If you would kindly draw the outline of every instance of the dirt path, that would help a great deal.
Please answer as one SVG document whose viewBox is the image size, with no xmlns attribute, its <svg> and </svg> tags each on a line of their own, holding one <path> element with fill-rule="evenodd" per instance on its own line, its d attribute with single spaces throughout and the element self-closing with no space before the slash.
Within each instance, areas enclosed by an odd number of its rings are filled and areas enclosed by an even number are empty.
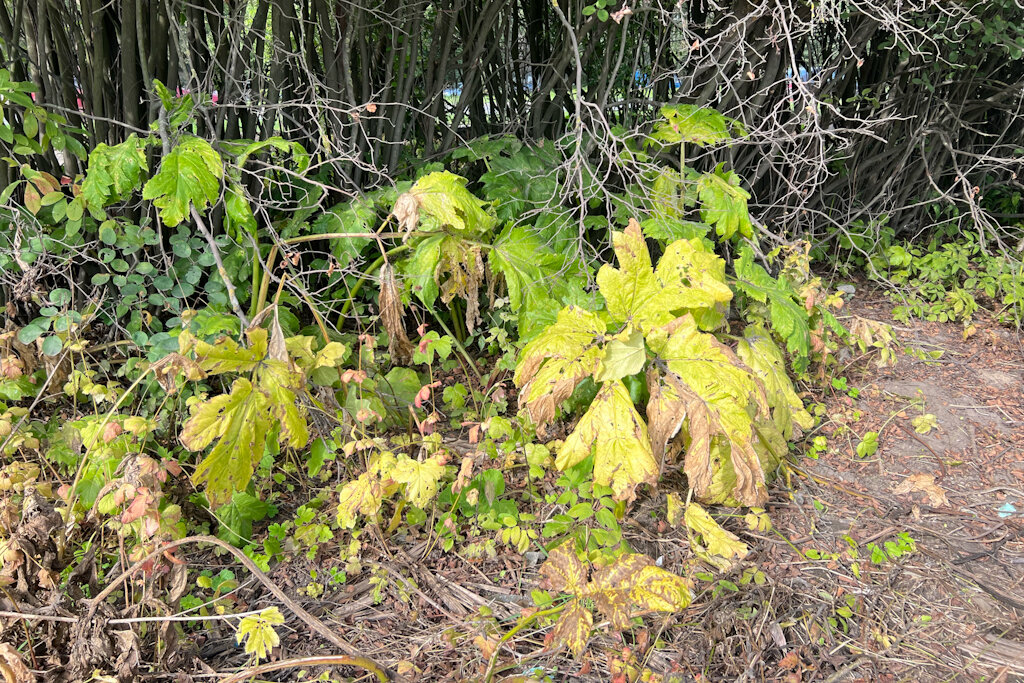
<svg viewBox="0 0 1024 683">
<path fill-rule="evenodd" d="M 856 397 L 837 391 L 825 400 L 829 419 L 813 436 L 826 436 L 828 444 L 817 460 L 803 459 L 790 501 L 772 506 L 776 529 L 793 544 L 765 540 L 766 560 L 777 565 L 766 573 L 793 589 L 799 608 L 781 616 L 797 623 L 782 634 L 799 634 L 780 648 L 797 654 L 784 662 L 795 680 L 1020 680 L 1024 675 L 1024 540 L 1021 535 L 1024 506 L 1024 354 L 1016 332 L 983 321 L 966 341 L 959 325 L 914 322 L 893 328 L 905 350 L 895 368 L 868 368 L 847 380 Z M 855 300 L 852 313 L 889 322 L 886 302 Z M 888 540 L 898 555 L 901 532 L 912 538 L 917 550 L 895 559 L 877 554 L 872 563 L 870 541 L 884 554 Z M 865 432 L 878 432 L 878 451 L 864 458 L 855 451 Z M 817 553 L 824 559 L 799 558 L 796 547 L 807 557 Z M 942 352 L 935 358 L 915 352 Z"/>
</svg>

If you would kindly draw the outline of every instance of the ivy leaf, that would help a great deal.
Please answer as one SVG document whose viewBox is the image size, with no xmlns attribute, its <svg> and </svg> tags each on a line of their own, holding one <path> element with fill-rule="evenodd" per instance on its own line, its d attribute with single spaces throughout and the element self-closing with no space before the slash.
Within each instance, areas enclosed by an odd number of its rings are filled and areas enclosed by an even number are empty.
<svg viewBox="0 0 1024 683">
<path fill-rule="evenodd" d="M 740 249 L 739 257 L 734 263 L 737 279 L 737 287 L 756 301 L 770 304 L 770 320 L 772 328 L 786 343 L 788 351 L 795 356 L 794 364 L 799 371 L 801 359 L 804 367 L 811 352 L 810 334 L 807 310 L 802 306 L 795 302 L 793 290 L 769 275 L 762 267 L 753 261 L 753 253 L 747 245 Z"/>
<path fill-rule="evenodd" d="M 223 176 L 223 164 L 219 154 L 204 140 L 190 136 L 184 138 L 163 158 L 159 170 L 143 187 L 143 199 L 152 200 L 160 210 L 163 222 L 170 227 L 178 225 L 188 214 L 190 204 L 200 211 L 218 200 L 220 192 L 220 180 Z"/>
<path fill-rule="evenodd" d="M 404 455 L 400 455 L 390 475 L 395 482 L 406 486 L 405 494 L 410 503 L 419 508 L 425 508 L 437 495 L 440 480 L 444 473 L 444 467 L 435 456 L 422 461 L 418 461 Z"/>
<path fill-rule="evenodd" d="M 514 377 L 515 384 L 520 387 L 519 404 L 529 410 L 532 420 L 540 426 L 554 418 L 557 406 L 569 397 L 580 381 L 597 371 L 602 351 L 595 341 L 605 330 L 605 325 L 598 315 L 578 307 L 568 306 L 559 312 L 555 323 L 547 328 L 522 349 Z"/>
<path fill-rule="evenodd" d="M 266 659 L 273 648 L 280 645 L 280 638 L 273 626 L 285 623 L 285 618 L 276 606 L 265 609 L 257 615 L 250 615 L 243 618 L 239 623 L 236 639 L 237 644 L 243 644 L 246 654 L 255 655 L 257 660 Z"/>
<path fill-rule="evenodd" d="M 702 206 L 701 214 L 703 222 L 715 226 L 717 235 L 725 239 L 730 239 L 738 232 L 745 237 L 751 237 L 753 233 L 749 217 L 747 202 L 750 198 L 750 194 L 739 186 L 740 177 L 732 171 L 723 171 L 724 162 L 718 166 L 713 173 L 707 173 L 701 176 L 698 182 L 698 193 Z"/>
<path fill-rule="evenodd" d="M 221 525 L 217 535 L 224 540 L 236 545 L 242 545 L 249 542 L 252 532 L 252 522 L 264 519 L 272 509 L 271 505 L 246 492 L 242 491 L 234 493 L 229 504 L 220 507 L 217 512 L 217 518 Z"/>
<path fill-rule="evenodd" d="M 694 543 L 693 546 L 700 549 L 698 555 L 723 571 L 727 571 L 737 561 L 744 559 L 749 552 L 748 546 L 735 535 L 721 527 L 705 509 L 696 503 L 691 503 L 687 506 L 684 516 L 685 523 L 695 537 L 699 537 L 700 543 Z"/>
<path fill-rule="evenodd" d="M 449 227 L 461 232 L 485 233 L 493 228 L 495 221 L 483 208 L 483 202 L 470 193 L 466 187 L 466 178 L 445 171 L 431 173 L 417 180 L 409 192 L 417 201 L 420 215 L 425 214 L 435 219 L 440 225 Z"/>
<path fill-rule="evenodd" d="M 595 376 L 596 381 L 601 382 L 621 379 L 641 372 L 646 362 L 646 353 L 643 334 L 640 330 L 629 327 L 624 332 L 613 339 L 605 346 L 598 371 Z"/>
<path fill-rule="evenodd" d="M 740 122 L 725 116 L 714 109 L 685 104 L 665 105 L 660 110 L 664 120 L 656 123 L 650 139 L 671 145 L 687 142 L 701 146 L 732 140 L 733 136 L 730 129 L 735 129 L 740 136 L 746 135 L 746 131 Z"/>
<path fill-rule="evenodd" d="M 654 458 L 646 424 L 636 410 L 625 386 L 620 380 L 604 383 L 588 410 L 559 449 L 556 459 L 556 467 L 563 472 L 595 452 L 594 483 L 612 487 L 615 500 L 633 500 L 635 487 L 642 483 L 655 484 L 658 474 L 658 465 Z"/>
<path fill-rule="evenodd" d="M 814 423 L 812 416 L 804 409 L 803 403 L 794 390 L 791 380 L 786 373 L 784 357 L 781 351 L 767 335 L 766 331 L 758 325 L 751 324 L 744 329 L 744 338 L 737 343 L 737 355 L 763 382 L 768 400 L 772 407 L 776 424 L 786 439 L 790 438 L 792 431 L 791 421 L 795 421 L 804 430 L 810 429 Z"/>
<path fill-rule="evenodd" d="M 580 599 L 574 599 L 561 613 L 550 634 L 550 648 L 555 649 L 566 646 L 578 660 L 581 657 L 589 640 L 593 627 L 593 615 Z"/>
</svg>

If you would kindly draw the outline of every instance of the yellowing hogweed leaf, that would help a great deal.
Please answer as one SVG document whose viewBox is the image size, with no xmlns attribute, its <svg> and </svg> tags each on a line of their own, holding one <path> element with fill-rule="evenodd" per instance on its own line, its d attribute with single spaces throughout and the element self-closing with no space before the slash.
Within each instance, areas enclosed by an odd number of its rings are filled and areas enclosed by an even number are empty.
<svg viewBox="0 0 1024 683">
<path fill-rule="evenodd" d="M 254 370 L 267 355 L 268 347 L 268 331 L 261 328 L 246 330 L 249 346 L 243 347 L 233 339 L 225 336 L 210 344 L 183 332 L 179 337 L 180 354 L 194 351 L 201 369 L 210 374 L 220 374 L 228 372 L 244 372 Z"/>
<path fill-rule="evenodd" d="M 541 425 L 553 419 L 558 405 L 569 397 L 579 382 L 596 371 L 600 363 L 601 349 L 595 341 L 605 330 L 605 325 L 597 315 L 575 306 L 569 306 L 560 311 L 555 322 L 529 343 L 521 351 L 514 378 L 516 385 L 520 387 L 519 405 L 528 409 L 534 422 Z"/>
<path fill-rule="evenodd" d="M 661 402 L 649 407 L 668 428 L 676 427 L 679 409 L 675 402 L 682 401 L 688 419 L 690 444 L 687 450 L 684 467 L 697 498 L 705 501 L 711 477 L 710 440 L 716 433 L 728 438 L 736 483 L 735 497 L 746 505 L 759 505 L 766 501 L 765 475 L 752 443 L 754 421 L 747 407 L 757 415 L 768 417 L 768 404 L 760 381 L 746 370 L 734 353 L 711 335 L 698 331 L 692 317 L 688 314 L 674 324 L 675 329 L 665 335 L 653 335 L 647 338 L 653 349 L 665 363 L 670 373 L 662 378 L 658 392 L 651 395 Z M 659 430 L 657 435 L 659 445 L 667 436 Z M 661 413 L 671 413 L 663 421 Z"/>
<path fill-rule="evenodd" d="M 625 385 L 619 380 L 604 383 L 588 410 L 559 449 L 556 459 L 557 468 L 564 471 L 595 452 L 594 483 L 612 487 L 616 500 L 633 500 L 635 487 L 642 483 L 655 484 L 658 473 L 658 465 L 654 458 L 646 425 L 635 408 Z"/>
<path fill-rule="evenodd" d="M 368 516 L 375 515 L 380 508 L 383 498 L 383 487 L 378 477 L 374 473 L 367 472 L 362 474 L 356 479 L 346 483 L 339 494 L 339 500 L 337 514 L 337 523 L 343 528 L 353 528 L 359 515 Z"/>
<path fill-rule="evenodd" d="M 632 322 L 646 333 L 669 323 L 676 317 L 675 312 L 693 311 L 709 329 L 721 322 L 724 304 L 731 300 L 733 294 L 725 282 L 724 261 L 715 254 L 707 252 L 699 240 L 678 240 L 669 245 L 657 268 L 653 269 L 640 224 L 631 218 L 625 231 L 612 234 L 619 269 L 605 263 L 598 272 L 597 280 L 610 314 L 618 322 Z"/>
<path fill-rule="evenodd" d="M 666 291 L 660 284 L 654 274 L 649 253 L 639 223 L 631 218 L 625 231 L 612 233 L 612 240 L 619 269 L 605 263 L 598 271 L 597 280 L 600 290 L 605 299 L 609 314 L 618 322 L 631 322 L 645 331 L 665 324 L 672 320 L 671 310 L 677 306 L 671 292 Z"/>
<path fill-rule="evenodd" d="M 294 448 L 300 448 L 306 445 L 309 439 L 307 424 L 300 410 L 296 394 L 301 389 L 304 379 L 301 373 L 295 371 L 286 362 L 269 360 L 264 362 L 258 374 L 259 379 L 258 386 L 267 396 L 270 411 L 280 424 L 281 429 L 280 436 L 282 442 Z"/>
<path fill-rule="evenodd" d="M 912 425 L 918 434 L 927 434 L 938 426 L 938 418 L 933 414 L 923 414 L 912 419 Z"/>
<path fill-rule="evenodd" d="M 698 182 L 698 192 L 702 205 L 701 215 L 704 222 L 714 226 L 718 235 L 729 240 L 737 232 L 746 237 L 751 237 L 753 233 L 747 206 L 750 194 L 739 186 L 740 178 L 735 172 L 723 170 L 724 163 L 718 166 L 713 173 L 705 173 Z"/>
<path fill-rule="evenodd" d="M 218 442 L 204 460 L 200 463 L 192 477 L 194 484 L 205 483 L 208 501 L 215 507 L 229 502 L 233 493 L 244 489 L 250 480 L 256 464 L 262 457 L 267 432 L 271 426 L 266 397 L 246 379 L 240 378 L 235 381 L 226 401 L 223 395 L 192 406 L 192 415 L 186 423 L 180 436 L 183 445 L 191 450 L 200 450 L 217 437 Z"/>
<path fill-rule="evenodd" d="M 151 200 L 160 209 L 163 222 L 170 227 L 176 226 L 188 215 L 190 204 L 200 211 L 218 200 L 220 193 L 220 180 L 223 176 L 223 163 L 218 153 L 204 140 L 194 137 L 185 137 L 163 158 L 159 170 L 143 187 L 143 199 Z"/>
<path fill-rule="evenodd" d="M 543 578 L 541 584 L 542 588 L 555 591 L 576 594 L 581 594 L 587 583 L 587 570 L 576 554 L 573 540 L 563 543 L 549 552 L 547 559 L 540 568 L 540 573 Z"/>
<path fill-rule="evenodd" d="M 725 261 L 715 254 L 707 251 L 699 239 L 675 241 L 669 245 L 659 262 L 655 272 L 658 282 L 674 299 L 673 310 L 689 309 L 702 329 L 712 329 L 718 326 L 723 318 L 726 306 L 733 296 L 732 291 L 725 281 Z"/>
<path fill-rule="evenodd" d="M 813 418 L 804 408 L 803 403 L 796 393 L 789 377 L 786 373 L 784 357 L 781 351 L 759 325 L 748 325 L 744 331 L 744 338 L 737 343 L 737 354 L 744 362 L 763 382 L 768 400 L 773 409 L 777 425 L 787 440 L 792 432 L 790 419 L 806 430 L 813 426 Z"/>
<path fill-rule="evenodd" d="M 183 351 L 196 350 L 199 366 L 213 374 L 235 371 L 252 371 L 251 379 L 241 377 L 235 380 L 229 393 L 193 403 L 190 408 L 191 416 L 182 429 L 180 440 L 191 451 L 202 451 L 217 439 L 216 445 L 198 466 L 192 478 L 194 484 L 205 483 L 208 502 L 215 507 L 229 502 L 235 492 L 244 490 L 264 452 L 268 431 L 278 425 L 282 444 L 301 449 L 308 442 L 309 436 L 305 414 L 298 397 L 305 389 L 305 376 L 288 360 L 271 359 L 267 331 L 261 328 L 246 331 L 251 345 L 244 349 L 232 340 L 224 338 L 212 345 L 193 339 L 180 341 Z M 284 351 L 287 344 L 281 339 L 279 354 L 287 355 Z"/>
<path fill-rule="evenodd" d="M 623 333 L 609 342 L 604 348 L 600 366 L 595 378 L 599 382 L 620 379 L 636 374 L 642 370 L 646 362 L 646 355 L 643 335 L 640 330 L 629 327 Z"/>
<path fill-rule="evenodd" d="M 690 586 L 685 579 L 656 566 L 648 556 L 637 554 L 622 554 L 610 564 L 596 571 L 591 581 L 587 582 L 587 568 L 577 557 L 572 540 L 554 549 L 541 569 L 543 588 L 573 595 L 575 597 L 564 610 L 552 633 L 551 643 L 554 648 L 566 644 L 579 658 L 588 641 L 594 620 L 582 598 L 592 599 L 596 607 L 608 618 L 613 628 L 620 631 L 628 629 L 634 611 L 676 612 L 686 608 L 691 602 Z"/>
<path fill-rule="evenodd" d="M 685 523 L 695 537 L 699 537 L 703 549 L 697 555 L 725 572 L 736 561 L 744 559 L 749 551 L 748 546 L 732 533 L 722 528 L 711 516 L 706 510 L 696 503 L 690 503 L 687 507 L 685 514 Z"/>
<path fill-rule="evenodd" d="M 664 120 L 656 123 L 650 138 L 670 145 L 682 143 L 690 143 L 702 146 L 732 140 L 732 128 L 741 136 L 746 135 L 746 130 L 739 121 L 727 117 L 713 109 L 686 104 L 665 105 L 659 110 Z"/>
<path fill-rule="evenodd" d="M 631 615 L 635 610 L 646 611 L 675 612 L 685 609 L 691 603 L 691 595 L 688 583 L 684 578 L 656 566 L 648 556 L 639 554 L 626 554 L 619 557 L 611 564 L 595 572 L 585 594 L 594 600 L 596 606 L 609 620 L 616 631 L 629 629 Z"/>
<path fill-rule="evenodd" d="M 577 659 L 581 657 L 585 649 L 593 627 L 593 616 L 591 612 L 579 599 L 575 599 L 562 612 L 550 634 L 549 646 L 554 650 L 563 646 L 568 648 Z"/>
<path fill-rule="evenodd" d="M 272 649 L 280 644 L 280 639 L 273 626 L 285 623 L 284 617 L 277 607 L 269 607 L 258 614 L 244 617 L 239 623 L 238 630 L 236 636 L 236 642 L 240 644 L 244 643 L 245 653 L 255 655 L 257 660 L 267 659 Z"/>
<path fill-rule="evenodd" d="M 442 226 L 447 226 L 459 231 L 486 232 L 493 227 L 495 219 L 483 209 L 484 202 L 478 199 L 466 189 L 466 179 L 446 171 L 431 173 L 419 179 L 407 193 L 414 198 L 418 206 L 419 215 L 425 214 L 435 219 Z"/>
<path fill-rule="evenodd" d="M 439 482 L 444 473 L 444 467 L 439 461 L 437 455 L 421 462 L 404 455 L 400 455 L 396 464 L 391 471 L 391 477 L 395 482 L 406 486 L 405 493 L 406 498 L 416 507 L 425 508 L 437 495 Z"/>
</svg>

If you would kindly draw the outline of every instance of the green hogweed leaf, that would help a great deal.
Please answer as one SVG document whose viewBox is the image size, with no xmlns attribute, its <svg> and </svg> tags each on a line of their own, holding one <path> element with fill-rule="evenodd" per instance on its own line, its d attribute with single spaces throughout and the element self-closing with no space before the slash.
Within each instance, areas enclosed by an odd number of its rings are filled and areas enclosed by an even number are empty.
<svg viewBox="0 0 1024 683">
<path fill-rule="evenodd" d="M 206 141 L 195 137 L 185 137 L 163 158 L 159 170 L 143 187 L 143 199 L 152 200 L 161 211 L 161 218 L 166 225 L 173 227 L 182 222 L 188 214 L 191 205 L 201 212 L 210 204 L 216 203 L 220 195 L 221 179 L 224 173 L 221 157 Z"/>
<path fill-rule="evenodd" d="M 753 260 L 753 254 L 749 247 L 745 246 L 740 249 L 739 257 L 734 262 L 737 279 L 737 287 L 748 296 L 761 303 L 767 303 L 769 307 L 771 326 L 780 337 L 786 341 L 788 351 L 794 355 L 797 361 L 803 359 L 805 364 L 811 353 L 811 339 L 808 313 L 806 309 L 795 301 L 793 290 L 771 276 Z"/>
<path fill-rule="evenodd" d="M 713 109 L 684 104 L 662 106 L 661 111 L 664 120 L 655 124 L 651 139 L 667 144 L 691 143 L 701 146 L 732 140 L 733 136 L 731 129 L 735 129 L 740 136 L 746 135 L 746 131 L 740 122 L 727 117 Z"/>
<path fill-rule="evenodd" d="M 128 139 L 118 145 L 112 146 L 100 143 L 90 152 L 88 169 L 85 179 L 81 182 L 82 194 L 89 206 L 98 209 L 124 199 L 138 187 L 144 174 L 148 171 L 145 149 L 145 143 L 132 134 Z"/>
<path fill-rule="evenodd" d="M 702 206 L 702 219 L 705 223 L 715 226 L 717 234 L 725 239 L 730 239 L 738 232 L 745 237 L 751 237 L 753 233 L 748 211 L 747 202 L 750 198 L 750 194 L 739 186 L 740 177 L 732 171 L 724 171 L 721 163 L 713 173 L 704 174 L 698 182 L 698 193 Z"/>
</svg>

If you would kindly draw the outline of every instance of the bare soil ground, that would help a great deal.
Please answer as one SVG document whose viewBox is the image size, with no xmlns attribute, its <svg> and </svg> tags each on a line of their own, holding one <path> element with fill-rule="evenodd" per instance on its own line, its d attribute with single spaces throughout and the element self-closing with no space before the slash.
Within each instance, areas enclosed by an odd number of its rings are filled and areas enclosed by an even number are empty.
<svg viewBox="0 0 1024 683">
<path fill-rule="evenodd" d="M 532 604 L 529 592 L 538 585 L 539 554 L 502 551 L 488 560 L 468 560 L 456 553 L 440 553 L 429 537 L 397 533 L 387 538 L 373 528 L 362 535 L 361 572 L 343 564 L 337 543 L 327 543 L 313 560 L 300 555 L 271 569 L 270 580 L 357 650 L 411 681 L 479 681 L 496 646 L 496 681 L 992 681 L 1024 680 L 1024 538 L 1024 352 L 1017 332 L 981 319 L 967 340 L 960 325 L 918 322 L 893 327 L 904 350 L 894 368 L 855 361 L 844 372 L 856 396 L 837 390 L 821 397 L 827 419 L 807 438 L 827 437 L 827 447 L 814 459 L 797 455 L 789 472 L 774 485 L 769 509 L 773 529 L 751 532 L 740 514 L 715 511 L 752 550 L 746 560 L 723 576 L 695 581 L 693 606 L 668 620 L 650 616 L 623 637 L 608 634 L 601 624 L 582 660 L 543 650 L 548 626 L 530 625 L 502 643 L 498 640 Z M 246 659 L 230 622 L 212 621 L 177 644 L 147 635 L 133 667 L 138 680 L 208 681 L 245 668 Z M 685 533 L 664 523 L 665 495 L 682 487 L 671 478 L 632 508 L 622 530 L 631 547 L 680 572 L 694 561 Z M 280 603 L 229 556 L 192 550 L 180 553 L 193 569 L 232 569 L 240 580 L 234 610 L 254 610 Z M 272 661 L 338 651 L 283 608 L 288 618 Z M 259 680 L 372 680 L 360 668 L 327 668 L 313 664 L 260 675 Z M 888 302 L 862 289 L 844 312 L 890 322 Z M 867 431 L 879 432 L 877 453 L 859 457 L 855 447 Z M 349 569 L 349 582 L 334 587 L 324 580 L 333 569 Z M 915 417 L 935 415 L 935 427 L 926 433 L 915 431 Z M 19 620 L 2 619 L 7 643 L 18 641 L 10 629 L 23 629 Z M 320 583 L 323 594 L 309 592 L 309 585 Z M 915 350 L 943 352 L 934 359 Z"/>
</svg>

